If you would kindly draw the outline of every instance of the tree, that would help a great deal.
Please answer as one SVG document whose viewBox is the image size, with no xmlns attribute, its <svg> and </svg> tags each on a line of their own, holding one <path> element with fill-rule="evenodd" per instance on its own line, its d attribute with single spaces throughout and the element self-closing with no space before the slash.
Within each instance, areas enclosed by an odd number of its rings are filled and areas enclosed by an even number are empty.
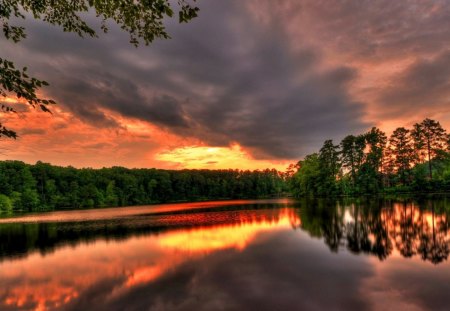
<svg viewBox="0 0 450 311">
<path fill-rule="evenodd" d="M 321 177 L 320 190 L 321 194 L 329 194 L 334 193 L 336 186 L 336 181 L 340 168 L 339 150 L 339 146 L 334 145 L 332 140 L 326 140 L 323 146 L 319 152 L 319 163 L 321 171 Z"/>
<path fill-rule="evenodd" d="M 450 134 L 449 132 L 446 136 L 446 151 L 449 152 L 450 152 Z"/>
<path fill-rule="evenodd" d="M 374 127 L 364 135 L 366 146 L 369 150 L 364 155 L 362 164 L 358 173 L 358 179 L 359 183 L 363 188 L 365 192 L 378 192 L 381 186 L 382 180 L 383 157 L 386 146 L 387 138 L 384 132 L 375 127 Z"/>
<path fill-rule="evenodd" d="M 392 161 L 394 168 L 400 176 L 403 184 L 406 184 L 406 175 L 410 169 L 415 159 L 415 155 L 413 143 L 409 130 L 402 127 L 396 129 L 390 137 L 389 142 L 389 155 Z"/>
<path fill-rule="evenodd" d="M 321 168 L 325 170 L 331 177 L 335 178 L 337 175 L 340 169 L 339 150 L 339 146 L 333 144 L 333 140 L 326 140 L 323 145 L 319 152 L 319 159 L 321 164 Z"/>
<path fill-rule="evenodd" d="M 0 195 L 0 212 L 5 211 L 11 211 L 13 207 L 13 205 L 9 197 L 5 195 L 1 194 Z"/>
<path fill-rule="evenodd" d="M 45 185 L 44 190 L 46 195 L 47 201 L 47 206 L 51 209 L 52 209 L 59 203 L 60 197 L 59 193 L 57 191 L 57 187 L 55 183 L 55 180 L 51 179 L 45 182 Z"/>
<path fill-rule="evenodd" d="M 382 168 L 382 161 L 384 150 L 386 147 L 387 139 L 386 134 L 379 129 L 374 126 L 370 131 L 365 134 L 366 143 L 370 148 L 366 157 L 366 162 L 372 166 L 375 171 L 380 171 Z"/>
<path fill-rule="evenodd" d="M 31 211 L 36 210 L 39 206 L 40 205 L 39 196 L 36 190 L 27 188 L 28 189 L 25 189 L 21 195 L 21 201 L 22 199 L 21 206 L 29 211 Z"/>
<path fill-rule="evenodd" d="M 444 150 L 445 145 L 447 136 L 446 135 L 445 130 L 441 127 L 440 123 L 434 120 L 427 118 L 420 123 L 416 123 L 412 132 L 414 139 L 416 147 L 425 150 L 428 161 L 429 175 L 430 181 L 432 178 L 432 159 L 436 156 L 439 151 Z"/>
<path fill-rule="evenodd" d="M 117 206 L 118 204 L 118 198 L 115 192 L 115 183 L 114 181 L 110 181 L 107 186 L 105 193 L 105 202 L 106 206 Z"/>
<path fill-rule="evenodd" d="M 106 33 L 108 29 L 107 22 L 111 20 L 119 25 L 122 29 L 130 34 L 130 43 L 136 46 L 141 42 L 147 45 L 157 38 L 170 38 L 163 22 L 166 17 L 173 17 L 174 13 L 170 0 L 156 0 L 152 1 L 142 0 L 131 1 L 127 0 L 60 0 L 56 1 L 44 0 L 9 0 L 0 2 L 0 26 L 6 39 L 16 43 L 27 37 L 24 27 L 11 24 L 16 21 L 31 16 L 47 23 L 61 27 L 64 32 L 72 32 L 82 36 L 98 37 L 96 31 L 82 18 L 82 14 L 93 11 L 101 21 L 101 30 Z M 19 99 L 23 98 L 27 103 L 46 112 L 50 111 L 48 106 L 56 103 L 52 100 L 40 98 L 36 92 L 43 86 L 47 86 L 47 82 L 28 75 L 27 68 L 17 69 L 12 61 L 0 58 L 0 97 L 14 96 Z M 186 0 L 178 0 L 178 19 L 180 23 L 187 22 L 196 17 L 199 9 Z M 17 134 L 0 123 L 0 137 L 16 138 Z M 4 104 L 0 106 L 1 112 L 16 112 L 12 107 Z"/>
<path fill-rule="evenodd" d="M 342 166 L 349 171 L 353 185 L 355 185 L 356 175 L 363 162 L 364 158 L 364 151 L 366 146 L 365 135 L 352 136 L 354 135 L 350 135 L 341 140 L 341 154 Z"/>
<path fill-rule="evenodd" d="M 314 153 L 305 157 L 300 163 L 298 172 L 294 175 L 292 183 L 293 187 L 293 194 L 298 197 L 302 196 L 313 195 L 317 195 L 318 191 L 320 176 L 320 163 L 318 154 Z"/>
</svg>

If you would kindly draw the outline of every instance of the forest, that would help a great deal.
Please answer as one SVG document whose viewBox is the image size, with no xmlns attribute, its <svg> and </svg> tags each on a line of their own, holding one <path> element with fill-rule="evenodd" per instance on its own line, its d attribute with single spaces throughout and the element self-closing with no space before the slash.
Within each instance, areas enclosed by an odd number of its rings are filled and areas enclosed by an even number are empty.
<svg viewBox="0 0 450 311">
<path fill-rule="evenodd" d="M 231 199 L 258 198 L 280 196 L 285 189 L 284 175 L 275 170 L 253 171 L 227 170 L 173 170 L 151 169 L 130 169 L 119 167 L 96 169 L 87 168 L 83 169 L 78 169 L 71 167 L 61 167 L 39 162 L 34 165 L 30 165 L 19 161 L 1 161 L 0 166 L 0 210 L 7 211 L 39 211 L 69 208 L 81 208 L 141 205 L 155 203 Z"/>
<path fill-rule="evenodd" d="M 421 122 L 414 124 L 412 129 L 401 127 L 395 129 L 389 138 L 379 129 L 374 127 L 366 133 L 358 135 L 348 135 L 338 144 L 334 144 L 332 140 L 326 140 L 318 152 L 308 155 L 291 168 L 293 172 L 289 182 L 289 187 L 295 197 L 316 196 L 359 195 L 386 193 L 401 193 L 446 192 L 450 191 L 450 136 L 438 121 L 427 118 Z"/>
</svg>

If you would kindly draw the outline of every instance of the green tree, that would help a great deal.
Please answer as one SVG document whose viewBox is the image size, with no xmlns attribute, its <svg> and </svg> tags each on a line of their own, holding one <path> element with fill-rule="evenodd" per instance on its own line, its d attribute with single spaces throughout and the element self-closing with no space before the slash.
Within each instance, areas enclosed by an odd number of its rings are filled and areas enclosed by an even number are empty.
<svg viewBox="0 0 450 311">
<path fill-rule="evenodd" d="M 370 131 L 365 134 L 366 145 L 370 148 L 364 160 L 372 167 L 374 171 L 380 172 L 382 170 L 383 156 L 385 148 L 386 148 L 387 138 L 385 133 L 379 129 L 374 126 Z"/>
<path fill-rule="evenodd" d="M 9 212 L 12 211 L 13 205 L 11 199 L 7 196 L 3 194 L 0 194 L 0 212 L 3 211 Z"/>
<path fill-rule="evenodd" d="M 29 211 L 33 211 L 38 209 L 40 205 L 39 196 L 36 190 L 27 188 L 28 189 L 25 189 L 21 195 L 21 203 L 22 207 Z"/>
<path fill-rule="evenodd" d="M 354 135 L 350 135 L 341 140 L 341 155 L 342 167 L 347 170 L 350 175 L 352 182 L 354 188 L 355 185 L 357 174 L 364 160 L 364 151 L 366 147 L 366 141 L 364 135 L 352 136 Z"/>
<path fill-rule="evenodd" d="M 29 16 L 47 23 L 61 27 L 64 32 L 73 32 L 82 37 L 88 36 L 93 37 L 97 36 L 96 30 L 83 19 L 83 15 L 89 12 L 94 12 L 101 22 L 101 30 L 106 33 L 108 29 L 107 23 L 111 20 L 130 35 L 130 43 L 136 46 L 141 42 L 147 45 L 157 38 L 169 38 L 163 20 L 175 16 L 170 0 L 157 0 L 153 1 L 141 0 L 132 1 L 126 0 L 60 0 L 56 1 L 44 0 L 8 0 L 0 2 L 0 26 L 6 39 L 16 43 L 27 37 L 24 27 L 14 23 Z M 0 57 L 0 96 L 4 97 L 11 96 L 24 99 L 27 103 L 44 111 L 49 112 L 48 105 L 55 104 L 53 100 L 40 98 L 36 92 L 42 87 L 49 84 L 45 81 L 29 76 L 26 68 L 16 68 L 12 61 Z M 180 23 L 187 22 L 196 17 L 199 9 L 187 0 L 178 0 L 178 19 Z M 16 138 L 17 134 L 0 123 L 0 136 Z M 2 112 L 14 112 L 13 107 L 2 104 L 0 108 Z"/>
<path fill-rule="evenodd" d="M 319 154 L 315 153 L 305 157 L 300 163 L 298 172 L 294 175 L 292 184 L 293 186 L 293 194 L 297 197 L 315 195 L 317 196 L 320 183 L 321 168 L 320 167 Z"/>
<path fill-rule="evenodd" d="M 449 132 L 446 136 L 446 151 L 449 152 L 450 152 L 450 134 Z"/>
<path fill-rule="evenodd" d="M 102 195 L 94 184 L 90 183 L 90 184 L 82 186 L 80 189 L 80 194 L 81 206 L 84 207 L 100 207 L 104 204 L 104 200 Z"/>
<path fill-rule="evenodd" d="M 383 157 L 386 146 L 387 138 L 384 132 L 375 127 L 373 127 L 370 131 L 363 135 L 365 140 L 365 149 L 369 149 L 364 153 L 363 160 L 360 166 L 357 176 L 358 183 L 360 190 L 366 193 L 375 193 L 379 191 L 382 186 L 382 179 Z"/>
<path fill-rule="evenodd" d="M 75 181 L 71 181 L 68 188 L 67 199 L 68 206 L 72 208 L 77 208 L 81 206 L 80 193 L 80 188 L 78 182 L 74 180 Z"/>
<path fill-rule="evenodd" d="M 323 145 L 319 152 L 319 162 L 321 173 L 320 190 L 318 191 L 322 194 L 334 194 L 336 191 L 336 182 L 338 174 L 340 171 L 339 146 L 333 144 L 333 140 L 326 140 Z"/>
<path fill-rule="evenodd" d="M 152 179 L 148 182 L 147 188 L 148 198 L 150 199 L 150 203 L 153 199 L 154 200 L 155 193 L 155 189 L 156 189 L 158 183 L 157 180 L 153 179 Z"/>
<path fill-rule="evenodd" d="M 22 197 L 21 193 L 17 192 L 18 191 L 13 191 L 10 195 L 10 197 L 13 207 L 14 210 L 23 210 L 22 201 Z"/>
<path fill-rule="evenodd" d="M 405 127 L 400 127 L 395 130 L 390 137 L 389 142 L 389 155 L 392 161 L 393 166 L 395 171 L 400 175 L 401 181 L 403 184 L 407 184 L 407 175 L 410 171 L 411 167 L 415 160 L 415 155 L 413 141 L 409 130 L 404 128 Z"/>
<path fill-rule="evenodd" d="M 446 137 L 446 132 L 442 127 L 439 122 L 427 118 L 420 123 L 416 123 L 412 132 L 416 147 L 420 150 L 424 149 L 428 160 L 429 178 L 432 179 L 432 159 L 436 156 L 438 152 L 444 150 L 447 136 Z"/>
<path fill-rule="evenodd" d="M 45 182 L 44 193 L 45 191 L 45 197 L 47 198 L 47 202 L 45 202 L 49 207 L 53 209 L 58 203 L 59 199 L 59 195 L 57 191 L 57 186 L 56 188 L 55 180 L 51 179 L 50 179 Z"/>
<path fill-rule="evenodd" d="M 105 202 L 106 206 L 117 206 L 118 204 L 118 197 L 115 191 L 115 183 L 114 181 L 110 181 L 107 186 L 105 193 Z"/>
</svg>

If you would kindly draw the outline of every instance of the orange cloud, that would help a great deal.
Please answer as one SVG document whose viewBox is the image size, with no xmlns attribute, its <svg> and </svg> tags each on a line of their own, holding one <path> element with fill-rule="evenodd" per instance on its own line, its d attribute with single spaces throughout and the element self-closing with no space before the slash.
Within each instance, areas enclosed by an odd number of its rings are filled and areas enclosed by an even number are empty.
<svg viewBox="0 0 450 311">
<path fill-rule="evenodd" d="M 164 151 L 156 155 L 156 160 L 163 161 L 170 163 L 176 163 L 181 168 L 193 169 L 196 168 L 221 169 L 226 169 L 230 168 L 235 169 L 258 169 L 273 168 L 284 171 L 289 164 L 289 161 L 279 161 L 257 160 L 255 159 L 238 144 L 234 144 L 233 146 L 227 147 L 195 146 L 178 147 L 168 151 Z"/>
<path fill-rule="evenodd" d="M 18 140 L 1 140 L 1 147 L 0 160 L 20 160 L 30 163 L 34 163 L 39 160 L 57 165 L 95 168 L 116 166 L 135 167 L 148 167 L 169 168 L 173 169 L 186 168 L 192 169 L 197 168 L 220 169 L 230 168 L 247 169 L 256 169 L 273 168 L 284 170 L 288 165 L 288 161 L 270 161 L 253 159 L 250 154 L 237 144 L 230 147 L 218 147 L 206 146 L 198 139 L 180 137 L 145 121 L 124 117 L 119 114 L 105 110 L 101 111 L 120 126 L 116 128 L 101 128 L 83 122 L 61 106 L 54 106 L 51 114 L 31 109 L 26 106 L 21 105 L 22 112 L 15 114 L 1 114 L 7 126 L 19 134 Z"/>
</svg>

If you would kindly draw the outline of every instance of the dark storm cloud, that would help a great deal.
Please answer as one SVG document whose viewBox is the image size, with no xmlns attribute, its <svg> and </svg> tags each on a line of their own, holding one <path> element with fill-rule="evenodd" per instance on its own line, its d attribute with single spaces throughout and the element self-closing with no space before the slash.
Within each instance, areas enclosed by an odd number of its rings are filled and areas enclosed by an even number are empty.
<svg viewBox="0 0 450 311">
<path fill-rule="evenodd" d="M 98 71 L 93 71 L 83 68 L 90 73 L 86 75 L 85 70 L 79 70 L 78 74 L 82 79 L 67 77 L 67 79 L 54 83 L 55 89 L 52 93 L 54 97 L 82 119 L 90 122 L 95 125 L 102 127 L 113 127 L 118 126 L 117 122 L 99 109 L 104 108 L 120 113 L 125 116 L 132 117 L 152 122 L 167 127 L 183 127 L 187 126 L 182 105 L 174 98 L 168 95 L 160 95 L 147 98 L 141 95 L 139 88 L 137 84 L 126 79 L 112 75 L 99 68 Z"/>
<path fill-rule="evenodd" d="M 264 23 L 255 18 L 252 9 L 240 2 L 209 1 L 200 3 L 201 15 L 189 24 L 178 25 L 175 21 L 168 21 L 168 30 L 173 39 L 156 41 L 148 47 L 143 46 L 136 49 L 129 45 L 127 35 L 112 25 L 110 33 L 97 39 L 80 39 L 73 35 L 33 21 L 27 22 L 29 37 L 18 46 L 7 45 L 6 55 L 22 64 L 28 64 L 33 71 L 52 83 L 48 93 L 80 118 L 99 127 L 116 127 L 120 124 L 105 111 L 110 110 L 126 116 L 151 122 L 182 136 L 195 137 L 211 145 L 224 146 L 236 142 L 249 149 L 259 158 L 296 158 L 318 149 L 325 139 L 339 139 L 348 134 L 361 132 L 370 126 L 362 121 L 365 113 L 365 104 L 350 96 L 352 85 L 359 77 L 359 68 L 352 64 L 327 65 L 327 48 L 358 61 L 376 62 L 403 53 L 435 53 L 442 50 L 443 40 L 450 38 L 449 6 L 440 0 L 432 3 L 383 1 L 349 2 L 332 5 L 319 1 L 288 1 L 281 5 L 274 5 L 272 1 L 251 2 L 269 17 Z M 394 103 L 393 107 L 403 99 L 427 92 L 427 81 L 408 91 L 408 80 L 420 76 L 420 65 L 413 65 L 399 83 L 399 90 L 386 91 L 377 89 L 384 102 Z M 446 64 L 444 60 L 437 60 L 436 69 L 444 76 Z M 445 94 L 446 77 L 439 76 L 440 92 Z"/>
<path fill-rule="evenodd" d="M 235 138 L 248 147 L 266 152 L 266 156 L 270 155 L 282 158 L 292 158 L 300 153 L 311 152 L 317 145 L 317 139 L 337 138 L 355 130 L 355 126 L 359 126 L 360 112 L 359 107 L 346 95 L 345 87 L 353 75 L 353 70 L 342 68 L 321 75 L 313 76 L 295 85 L 284 94 L 276 94 L 276 97 L 269 99 L 269 96 L 253 99 L 253 105 L 249 105 L 253 111 L 241 117 L 238 121 L 227 126 Z M 278 80 L 279 85 L 274 88 L 283 89 L 284 81 Z M 350 120 L 357 120 L 353 124 Z"/>
<path fill-rule="evenodd" d="M 68 36 L 55 29 L 32 22 L 28 28 L 29 38 L 20 45 L 38 55 L 39 62 L 31 64 L 36 72 L 52 82 L 51 95 L 82 119 L 101 127 L 117 127 L 117 122 L 106 114 L 104 109 L 115 111 L 125 116 L 137 118 L 155 123 L 180 135 L 196 137 L 212 145 L 221 146 L 236 142 L 250 149 L 259 157 L 294 158 L 311 151 L 324 139 L 340 137 L 346 133 L 362 129 L 364 125 L 359 121 L 362 111 L 349 97 L 345 87 L 354 75 L 352 70 L 344 67 L 331 69 L 323 73 L 315 73 L 315 68 L 320 62 L 320 52 L 308 47 L 298 51 L 291 51 L 288 39 L 280 28 L 268 29 L 254 22 L 240 3 L 226 3 L 215 1 L 201 4 L 202 16 L 190 24 L 180 26 L 173 23 L 168 25 L 173 40 L 156 42 L 148 48 L 142 47 L 135 49 L 127 44 L 127 36 L 114 28 L 105 38 L 82 40 L 72 35 Z M 26 56 L 20 61 L 27 62 Z"/>
</svg>

